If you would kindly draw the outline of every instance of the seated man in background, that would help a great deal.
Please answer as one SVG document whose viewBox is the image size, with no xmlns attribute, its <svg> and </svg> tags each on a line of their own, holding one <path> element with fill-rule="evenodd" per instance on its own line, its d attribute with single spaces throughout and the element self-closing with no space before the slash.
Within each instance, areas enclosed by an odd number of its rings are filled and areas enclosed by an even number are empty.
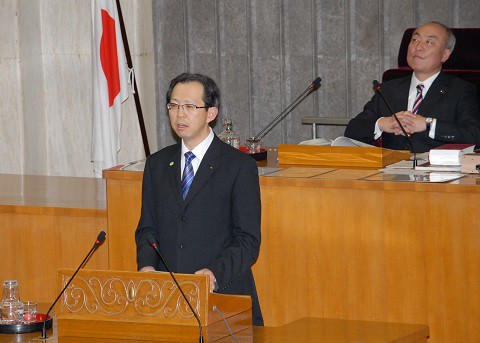
<svg viewBox="0 0 480 343">
<path fill-rule="evenodd" d="M 408 47 L 407 61 L 413 72 L 412 76 L 408 76 L 383 83 L 381 90 L 387 101 L 409 135 L 416 152 L 425 152 L 442 145 L 450 143 L 465 143 L 480 144 L 480 119 L 479 106 L 474 85 L 453 76 L 448 75 L 441 72 L 442 64 L 448 59 L 454 48 L 455 38 L 451 30 L 444 25 L 436 22 L 430 22 L 415 29 Z M 362 112 L 350 121 L 345 132 L 345 136 L 367 143 L 372 144 L 381 137 L 383 147 L 398 150 L 409 150 L 410 147 L 400 127 L 383 100 L 377 92 L 365 106 Z"/>
</svg>

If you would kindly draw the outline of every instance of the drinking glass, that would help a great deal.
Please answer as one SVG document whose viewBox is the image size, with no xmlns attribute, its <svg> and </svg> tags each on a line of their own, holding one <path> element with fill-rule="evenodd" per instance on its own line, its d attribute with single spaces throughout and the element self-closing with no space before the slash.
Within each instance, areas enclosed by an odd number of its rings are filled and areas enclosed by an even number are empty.
<svg viewBox="0 0 480 343">
<path fill-rule="evenodd" d="M 16 302 L 20 300 L 19 290 L 18 285 L 18 281 L 16 280 L 5 280 L 3 286 L 3 288 L 2 303 L 9 302 Z"/>
<path fill-rule="evenodd" d="M 23 303 L 23 322 L 26 323 L 32 323 L 36 321 L 37 307 L 37 302 L 32 301 L 28 301 Z"/>
<path fill-rule="evenodd" d="M 248 154 L 252 154 L 259 153 L 260 151 L 260 139 L 253 137 L 249 137 L 251 138 L 246 138 L 246 151 Z"/>
<path fill-rule="evenodd" d="M 18 280 L 5 280 L 3 287 L 2 301 L 0 305 L 0 319 L 3 324 L 17 324 L 22 322 L 23 318 L 23 304 L 20 300 L 18 284 Z"/>
<path fill-rule="evenodd" d="M 4 324 L 18 324 L 22 322 L 23 318 L 23 304 L 20 302 L 3 302 L 0 307 L 1 317 L 1 322 Z"/>
</svg>

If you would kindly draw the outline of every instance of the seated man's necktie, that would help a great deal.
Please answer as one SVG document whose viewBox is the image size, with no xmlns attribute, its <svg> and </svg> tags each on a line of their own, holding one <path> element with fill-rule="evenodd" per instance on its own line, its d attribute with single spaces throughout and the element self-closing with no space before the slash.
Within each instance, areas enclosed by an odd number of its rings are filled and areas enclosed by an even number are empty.
<svg viewBox="0 0 480 343">
<path fill-rule="evenodd" d="M 412 113 L 416 114 L 418 111 L 420 105 L 423 100 L 422 91 L 423 93 L 424 86 L 423 84 L 419 84 L 415 87 L 417 88 L 417 93 L 412 110 Z"/>
</svg>

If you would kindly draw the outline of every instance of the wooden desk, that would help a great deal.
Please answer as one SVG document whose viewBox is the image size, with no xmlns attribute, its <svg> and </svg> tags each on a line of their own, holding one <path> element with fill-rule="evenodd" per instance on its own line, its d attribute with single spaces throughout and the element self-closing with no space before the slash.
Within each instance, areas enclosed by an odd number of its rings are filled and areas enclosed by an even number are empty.
<svg viewBox="0 0 480 343">
<path fill-rule="evenodd" d="M 21 299 L 49 302 L 53 302 L 56 296 L 56 277 L 58 268 L 76 268 L 87 253 L 101 230 L 107 230 L 105 191 L 105 180 L 86 178 L 0 174 L 0 249 L 1 253 L 0 282 L 3 286 L 3 280 L 14 279 L 19 281 Z M 100 249 L 88 263 L 88 267 L 94 269 L 108 269 L 108 249 Z"/>
<path fill-rule="evenodd" d="M 304 318 L 279 327 L 255 327 L 251 330 L 247 330 L 236 335 L 237 339 L 243 343 L 249 342 L 262 343 L 304 342 L 352 343 L 362 342 L 375 343 L 417 343 L 426 342 L 429 335 L 429 327 L 424 325 L 385 323 L 309 318 Z M 55 327 L 47 332 L 48 342 L 53 343 L 59 342 L 64 343 L 108 343 L 119 342 L 119 340 L 91 338 L 63 337 L 59 338 L 57 334 L 57 328 Z M 0 335 L 0 342 L 39 342 L 40 333 L 17 335 Z M 234 342 L 230 337 L 216 342 L 221 343 Z M 121 340 L 122 343 L 131 343 L 139 341 Z M 146 343 L 153 341 L 140 341 Z"/>
<path fill-rule="evenodd" d="M 478 207 L 480 203 L 480 178 L 469 176 L 447 184 L 408 183 L 386 181 L 368 181 L 361 179 L 377 171 L 345 169 L 300 168 L 260 177 L 262 208 L 262 244 L 259 258 L 253 269 L 266 326 L 279 326 L 304 317 L 315 317 L 385 322 L 426 323 L 430 326 L 431 342 L 475 342 L 480 341 L 480 230 Z M 140 212 L 141 186 L 142 172 L 106 171 L 109 225 L 110 249 L 110 268 L 132 270 L 136 268 L 135 246 L 133 238 Z"/>
<path fill-rule="evenodd" d="M 480 342 L 480 272 L 480 225 L 477 220 L 480 197 L 480 178 L 471 176 L 446 184 L 405 183 L 386 181 L 367 181 L 360 179 L 376 171 L 348 169 L 291 168 L 281 172 L 260 177 L 263 212 L 262 219 L 262 245 L 259 260 L 253 268 L 266 325 L 279 326 L 304 317 L 315 317 L 430 324 L 431 342 Z M 0 280 L 19 279 L 21 299 L 51 302 L 55 297 L 56 270 L 61 267 L 75 268 L 89 249 L 99 231 L 106 228 L 105 181 L 92 179 L 11 175 L 0 175 L 0 249 L 2 253 Z M 108 226 L 106 243 L 89 262 L 88 269 L 136 270 L 134 234 L 140 212 L 142 172 L 107 171 Z M 269 152 L 269 162 L 264 167 L 276 167 L 273 153 Z"/>
</svg>

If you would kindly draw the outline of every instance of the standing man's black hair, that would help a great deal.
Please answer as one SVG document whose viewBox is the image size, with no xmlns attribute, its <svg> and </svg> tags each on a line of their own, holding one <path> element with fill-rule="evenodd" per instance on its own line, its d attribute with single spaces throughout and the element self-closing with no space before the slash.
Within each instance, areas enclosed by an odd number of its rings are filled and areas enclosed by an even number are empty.
<svg viewBox="0 0 480 343">
<path fill-rule="evenodd" d="M 203 101 L 205 102 L 205 106 L 210 107 L 219 107 L 220 97 L 220 92 L 218 87 L 214 80 L 209 77 L 205 75 L 200 74 L 182 73 L 171 81 L 168 90 L 166 94 L 166 104 L 170 103 L 172 91 L 176 84 L 182 83 L 198 82 L 203 85 L 204 90 Z"/>
</svg>

